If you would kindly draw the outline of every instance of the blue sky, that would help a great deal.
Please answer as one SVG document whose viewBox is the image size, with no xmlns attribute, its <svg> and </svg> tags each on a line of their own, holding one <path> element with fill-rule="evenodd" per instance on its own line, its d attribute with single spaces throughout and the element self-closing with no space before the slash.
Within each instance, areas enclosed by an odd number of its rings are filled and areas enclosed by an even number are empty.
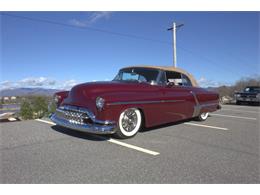
<svg viewBox="0 0 260 195">
<path fill-rule="evenodd" d="M 11 87 L 35 87 L 58 88 L 68 88 L 77 83 L 96 80 L 111 80 L 120 68 L 125 66 L 142 64 L 153 65 L 172 65 L 172 57 L 171 32 L 166 30 L 171 26 L 173 21 L 185 24 L 177 33 L 177 65 L 193 74 L 202 86 L 216 86 L 224 84 L 232 84 L 240 78 L 259 74 L 259 12 L 126 12 L 0 12 L 20 17 L 11 17 L 6 15 L 0 15 L 1 21 L 1 68 L 0 89 Z M 88 28 L 101 29 L 106 31 L 133 35 L 159 41 L 153 41 L 90 30 Z M 37 20 L 28 20 L 21 17 L 33 18 Z M 52 22 L 40 22 L 38 19 Z M 69 25 L 58 25 L 55 22 Z"/>
</svg>

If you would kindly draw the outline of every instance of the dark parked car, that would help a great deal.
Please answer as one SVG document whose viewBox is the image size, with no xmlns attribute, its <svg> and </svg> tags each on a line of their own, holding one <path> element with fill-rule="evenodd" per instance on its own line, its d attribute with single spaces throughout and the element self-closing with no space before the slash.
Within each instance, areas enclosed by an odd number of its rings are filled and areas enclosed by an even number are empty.
<svg viewBox="0 0 260 195">
<path fill-rule="evenodd" d="M 239 105 L 242 103 L 251 103 L 258 104 L 259 106 L 260 102 L 260 87 L 258 86 L 249 86 L 244 89 L 244 90 L 240 92 L 236 92 L 234 96 L 236 101 L 236 104 Z"/>
<path fill-rule="evenodd" d="M 183 70 L 178 68 L 158 66 L 133 66 L 121 69 L 113 80 L 109 82 L 97 82 L 85 83 L 74 86 L 69 92 L 60 92 L 55 95 L 56 102 L 58 103 L 58 107 L 55 113 L 51 116 L 51 120 L 58 125 L 80 131 L 101 134 L 114 134 L 120 138 L 128 138 L 134 136 L 143 127 L 150 127 L 167 123 L 193 118 L 202 121 L 207 119 L 209 112 L 213 112 L 220 108 L 219 103 L 219 96 L 217 93 L 208 91 L 198 87 L 196 82 L 192 75 Z"/>
</svg>

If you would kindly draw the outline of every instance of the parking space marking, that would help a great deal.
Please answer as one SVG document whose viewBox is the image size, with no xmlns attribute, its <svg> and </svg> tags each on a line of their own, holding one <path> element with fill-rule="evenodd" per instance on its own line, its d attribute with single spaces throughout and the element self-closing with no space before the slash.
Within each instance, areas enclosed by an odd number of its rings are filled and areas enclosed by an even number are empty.
<svg viewBox="0 0 260 195">
<path fill-rule="evenodd" d="M 161 153 L 157 152 L 143 148 L 129 144 L 119 141 L 116 140 L 111 138 L 108 139 L 102 136 L 98 135 L 92 135 L 94 136 L 101 139 L 105 139 L 104 140 L 109 142 L 115 144 L 125 147 L 141 152 L 148 154 L 153 155 L 155 156 L 160 154 Z M 39 119 L 34 119 L 37 121 L 45 123 L 52 125 L 56 125 L 56 124 L 50 121 Z"/>
<path fill-rule="evenodd" d="M 260 111 L 252 111 L 246 110 L 240 109 L 242 110 L 234 109 L 227 109 L 223 108 L 220 110 L 225 110 L 234 111 L 241 112 L 254 113 L 260 113 Z"/>
<path fill-rule="evenodd" d="M 17 121 L 17 119 L 13 117 L 8 118 L 9 121 Z"/>
<path fill-rule="evenodd" d="M 49 124 L 53 125 L 57 125 L 56 124 L 50 121 L 39 119 L 34 119 L 37 121 Z"/>
<path fill-rule="evenodd" d="M 214 116 L 218 116 L 225 117 L 236 118 L 243 119 L 254 120 L 258 120 L 255 118 L 247 117 L 243 117 L 231 115 L 215 114 L 212 114 L 212 113 L 209 115 Z"/>
<path fill-rule="evenodd" d="M 143 148 L 129 144 L 115 140 L 116 139 L 111 139 L 111 138 L 106 141 L 123 146 L 129 148 L 142 152 L 152 155 L 158 155 L 161 153 L 153 151 Z"/>
<path fill-rule="evenodd" d="M 222 130 L 230 130 L 227 128 L 219 127 L 207 125 L 198 124 L 196 123 L 185 122 L 184 124 L 193 126 L 197 126 L 202 127 L 215 129 Z"/>
</svg>

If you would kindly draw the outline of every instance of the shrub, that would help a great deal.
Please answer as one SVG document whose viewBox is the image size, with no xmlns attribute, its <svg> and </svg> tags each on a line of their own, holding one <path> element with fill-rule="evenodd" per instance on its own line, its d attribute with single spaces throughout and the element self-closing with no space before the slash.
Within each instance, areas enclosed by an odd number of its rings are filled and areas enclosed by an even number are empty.
<svg viewBox="0 0 260 195">
<path fill-rule="evenodd" d="M 32 100 L 32 104 L 34 115 L 35 113 L 35 118 L 42 118 L 48 111 L 48 104 L 46 98 L 45 98 L 41 96 L 37 96 L 39 97 L 34 97 Z"/>
<path fill-rule="evenodd" d="M 48 106 L 48 115 L 55 112 L 57 107 L 57 104 L 53 101 L 51 101 Z"/>
<path fill-rule="evenodd" d="M 48 102 L 49 98 L 48 97 L 40 96 L 26 96 L 28 97 L 24 98 L 21 104 L 20 113 L 21 118 L 27 120 L 25 119 L 30 119 L 41 118 L 48 115 Z"/>
<path fill-rule="evenodd" d="M 20 117 L 21 115 L 22 119 L 27 119 L 25 120 L 29 119 L 33 119 L 33 110 L 31 104 L 30 105 L 29 101 L 23 101 L 21 105 L 20 112 Z"/>
</svg>

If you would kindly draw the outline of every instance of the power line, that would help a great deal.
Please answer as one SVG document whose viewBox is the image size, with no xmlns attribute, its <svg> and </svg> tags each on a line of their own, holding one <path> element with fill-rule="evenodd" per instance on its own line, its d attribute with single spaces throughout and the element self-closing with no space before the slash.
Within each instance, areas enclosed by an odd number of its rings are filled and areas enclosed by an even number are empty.
<svg viewBox="0 0 260 195">
<path fill-rule="evenodd" d="M 103 33 L 110 34 L 117 36 L 125 37 L 142 40 L 155 42 L 163 44 L 172 45 L 172 43 L 171 42 L 154 39 L 144 37 L 136 35 L 123 33 L 112 31 L 105 30 L 103 29 L 95 28 L 87 26 L 77 26 L 69 24 L 53 21 L 44 19 L 34 18 L 24 16 L 20 16 L 12 14 L 4 13 L 0 13 L 0 14 L 5 16 L 27 20 L 31 21 L 38 22 L 46 23 L 56 25 L 68 27 L 75 28 L 83 30 L 94 31 Z M 210 63 L 218 66 L 219 64 L 213 60 L 209 59 L 209 58 L 202 55 L 199 55 L 190 50 L 187 49 L 180 46 L 179 47 L 179 48 L 188 53 L 189 53 L 198 58 L 204 59 L 206 61 Z"/>
<path fill-rule="evenodd" d="M 41 22 L 46 23 L 63 26 L 68 27 L 76 28 L 84 30 L 96 31 L 98 32 L 111 34 L 120 36 L 132 38 L 137 39 L 141 39 L 143 40 L 156 42 L 169 45 L 173 45 L 172 44 L 171 42 L 159 40 L 147 38 L 140 36 L 128 34 L 115 32 L 113 31 L 109 31 L 102 29 L 95 28 L 89 27 L 85 27 L 77 26 L 59 22 L 42 19 L 28 17 L 24 16 L 20 16 L 12 14 L 4 13 L 0 13 L 2 15 L 8 16 L 10 17 L 22 19 L 37 22 Z M 193 52 L 182 47 L 179 48 L 181 49 L 197 57 L 198 57 L 197 54 L 193 53 Z M 208 58 L 207 61 L 209 62 Z M 215 62 L 214 64 L 216 64 Z"/>
<path fill-rule="evenodd" d="M 0 13 L 1 15 L 10 16 L 8 17 L 18 18 L 22 19 L 27 20 L 38 22 L 42 22 L 51 24 L 63 26 L 75 28 L 86 30 L 99 32 L 104 33 L 111 34 L 119 36 L 127 37 L 136 39 L 140 39 L 148 41 L 158 42 L 164 44 L 170 44 L 170 42 L 163 41 L 149 38 L 144 37 L 136 35 L 122 33 L 111 31 L 106 30 L 102 29 L 85 26 L 77 26 L 69 24 L 57 22 L 56 21 L 52 21 L 43 19 L 33 18 L 24 16 L 20 16 L 12 14 L 4 13 Z"/>
</svg>

